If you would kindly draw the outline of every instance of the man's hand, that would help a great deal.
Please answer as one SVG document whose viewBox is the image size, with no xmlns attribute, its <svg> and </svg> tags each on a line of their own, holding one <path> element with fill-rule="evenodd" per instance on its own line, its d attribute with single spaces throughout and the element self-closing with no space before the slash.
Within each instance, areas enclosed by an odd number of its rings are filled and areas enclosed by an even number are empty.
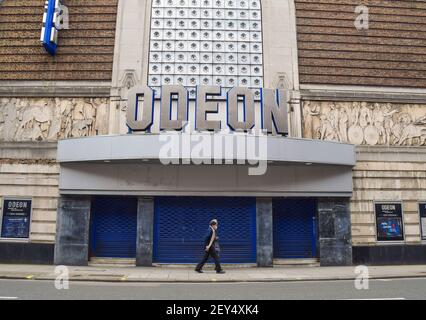
<svg viewBox="0 0 426 320">
<path fill-rule="evenodd" d="M 208 252 L 210 250 L 210 246 L 206 246 L 205 251 Z"/>
</svg>

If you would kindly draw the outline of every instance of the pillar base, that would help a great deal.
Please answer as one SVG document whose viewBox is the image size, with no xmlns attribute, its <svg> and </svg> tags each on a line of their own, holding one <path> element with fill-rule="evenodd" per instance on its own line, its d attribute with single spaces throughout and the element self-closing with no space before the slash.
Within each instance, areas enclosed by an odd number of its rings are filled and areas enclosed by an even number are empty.
<svg viewBox="0 0 426 320">
<path fill-rule="evenodd" d="M 151 197 L 139 197 L 138 200 L 137 225 L 137 233 L 136 256 L 136 265 L 139 266 L 151 267 L 153 262 L 153 236 L 154 214 L 154 199 Z"/>
<path fill-rule="evenodd" d="M 341 198 L 321 198 L 318 200 L 319 234 L 320 258 L 320 266 L 348 266 L 352 265 L 351 221 L 349 207 L 349 199 Z"/>
<path fill-rule="evenodd" d="M 54 258 L 54 264 L 58 265 L 79 266 L 88 266 L 89 239 L 90 217 L 91 200 L 90 197 L 84 196 L 61 196 L 59 202 L 56 233 L 56 240 Z"/>
<path fill-rule="evenodd" d="M 257 198 L 256 203 L 257 245 L 257 267 L 273 267 L 273 225 L 272 202 L 272 198 Z"/>
</svg>

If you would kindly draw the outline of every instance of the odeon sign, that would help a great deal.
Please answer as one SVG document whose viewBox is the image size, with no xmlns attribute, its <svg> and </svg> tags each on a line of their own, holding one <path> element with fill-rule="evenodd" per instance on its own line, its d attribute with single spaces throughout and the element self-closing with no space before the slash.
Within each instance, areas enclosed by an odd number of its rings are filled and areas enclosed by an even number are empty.
<svg viewBox="0 0 426 320">
<path fill-rule="evenodd" d="M 49 54 L 53 56 L 57 53 L 58 41 L 58 33 L 59 31 L 58 24 L 60 17 L 59 17 L 61 9 L 61 0 L 46 0 L 45 2 L 43 18 L 43 25 L 40 40 L 45 49 Z"/>
<path fill-rule="evenodd" d="M 197 95 L 194 101 L 190 100 L 187 89 L 180 85 L 166 85 L 161 87 L 161 96 L 159 100 L 159 108 L 155 108 L 156 100 L 155 91 L 148 86 L 135 87 L 128 92 L 127 109 L 127 125 L 131 131 L 144 131 L 149 132 L 154 124 L 154 119 L 157 119 L 159 131 L 181 131 L 188 122 L 194 122 L 196 131 L 211 131 L 218 132 L 223 130 L 221 121 L 208 119 L 208 115 L 219 115 L 219 104 L 226 102 L 226 123 L 230 131 L 247 132 L 254 128 L 257 120 L 261 130 L 274 135 L 288 135 L 289 130 L 288 113 L 290 92 L 286 90 L 261 89 L 261 100 L 257 102 L 251 89 L 243 87 L 235 87 L 229 90 L 224 97 L 221 86 L 197 86 Z M 194 105 L 195 111 L 190 119 L 189 105 L 191 101 Z M 158 117 L 154 117 L 156 111 L 160 113 Z M 256 112 L 256 105 L 260 108 L 259 112 Z M 260 119 L 255 118 L 260 115 Z"/>
</svg>

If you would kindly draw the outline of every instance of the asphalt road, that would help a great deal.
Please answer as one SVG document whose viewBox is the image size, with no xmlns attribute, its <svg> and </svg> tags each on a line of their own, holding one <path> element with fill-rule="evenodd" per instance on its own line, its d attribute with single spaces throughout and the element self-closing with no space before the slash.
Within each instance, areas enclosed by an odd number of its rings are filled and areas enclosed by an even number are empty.
<svg viewBox="0 0 426 320">
<path fill-rule="evenodd" d="M 369 290 L 356 290 L 353 281 L 332 281 L 265 283 L 230 283 L 224 284 L 216 283 L 190 284 L 156 283 L 120 283 L 70 282 L 69 290 L 56 290 L 53 281 L 11 280 L 0 280 L 0 300 L 13 300 L 20 299 L 27 300 L 40 299 L 44 300 L 57 299 L 68 299 L 75 300 L 96 299 L 108 300 L 112 299 L 139 300 L 178 300 L 182 299 L 213 300 L 226 300 L 230 299 L 243 300 L 261 300 L 326 299 L 426 299 L 426 278 L 422 279 L 369 280 Z"/>
</svg>

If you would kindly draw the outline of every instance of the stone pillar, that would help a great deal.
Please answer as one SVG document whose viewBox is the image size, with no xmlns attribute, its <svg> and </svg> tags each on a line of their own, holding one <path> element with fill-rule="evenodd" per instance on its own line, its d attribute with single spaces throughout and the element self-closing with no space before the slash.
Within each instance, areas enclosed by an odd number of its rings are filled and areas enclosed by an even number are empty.
<svg viewBox="0 0 426 320">
<path fill-rule="evenodd" d="M 256 198 L 256 208 L 257 240 L 257 263 L 258 267 L 273 267 L 273 231 L 272 198 Z"/>
<path fill-rule="evenodd" d="M 303 136 L 303 131 L 302 106 L 300 92 L 296 91 L 294 91 L 293 90 L 290 102 L 291 111 L 290 109 L 290 129 L 289 136 L 291 137 L 298 138 L 302 138 Z"/>
<path fill-rule="evenodd" d="M 148 267 L 152 266 L 153 256 L 153 237 L 154 215 L 154 199 L 151 197 L 139 197 L 138 200 L 137 225 L 137 232 L 136 255 L 136 266 L 144 266 Z"/>
<path fill-rule="evenodd" d="M 320 256 L 320 262 L 321 266 L 347 266 L 352 265 L 352 252 L 351 229 L 351 222 L 349 206 L 349 199 L 343 198 L 320 198 L 318 201 L 318 213 Z"/>
<path fill-rule="evenodd" d="M 57 220 L 54 262 L 57 265 L 82 266 L 88 265 L 89 237 L 91 200 L 89 196 L 61 196 L 59 202 Z"/>
</svg>

